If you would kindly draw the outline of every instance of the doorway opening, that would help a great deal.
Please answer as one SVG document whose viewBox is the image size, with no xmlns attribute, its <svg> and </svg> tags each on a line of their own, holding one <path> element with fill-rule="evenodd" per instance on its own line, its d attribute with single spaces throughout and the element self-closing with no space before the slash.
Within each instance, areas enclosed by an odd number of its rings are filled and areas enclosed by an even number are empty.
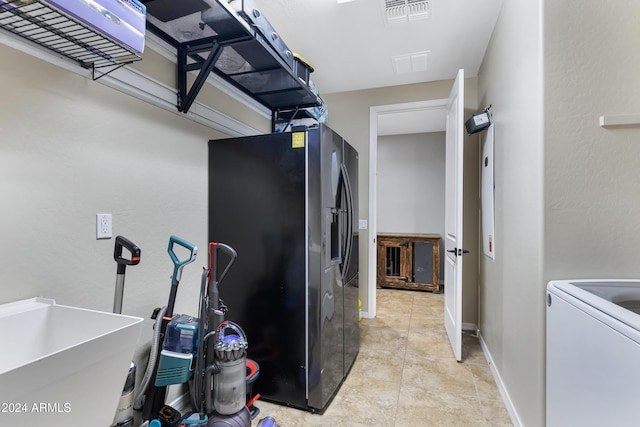
<svg viewBox="0 0 640 427">
<path fill-rule="evenodd" d="M 391 135 L 398 135 L 408 133 L 424 133 L 444 131 L 446 127 L 446 115 L 448 99 L 441 99 L 370 107 L 369 176 L 369 228 L 368 255 L 367 311 L 365 316 L 373 318 L 376 314 L 377 256 L 377 175 L 378 153 L 378 137 L 384 134 Z"/>
</svg>

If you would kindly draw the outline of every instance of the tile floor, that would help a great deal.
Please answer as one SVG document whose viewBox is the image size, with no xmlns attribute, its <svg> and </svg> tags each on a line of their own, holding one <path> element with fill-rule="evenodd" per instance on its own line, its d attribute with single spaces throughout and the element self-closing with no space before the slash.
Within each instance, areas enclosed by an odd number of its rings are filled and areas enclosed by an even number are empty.
<svg viewBox="0 0 640 427">
<path fill-rule="evenodd" d="M 414 426 L 488 426 L 495 427 L 512 425 L 477 338 L 466 334 L 463 339 L 463 363 L 455 362 L 443 324 L 443 294 L 387 289 L 377 289 L 378 313 L 376 319 L 362 319 L 361 324 L 360 352 L 347 378 L 326 411 L 321 415 L 260 401 L 256 404 L 262 411 L 253 422 L 254 427 L 258 420 L 268 415 L 274 417 L 281 427 L 325 426 L 336 427 L 393 426 L 397 427 Z"/>
</svg>

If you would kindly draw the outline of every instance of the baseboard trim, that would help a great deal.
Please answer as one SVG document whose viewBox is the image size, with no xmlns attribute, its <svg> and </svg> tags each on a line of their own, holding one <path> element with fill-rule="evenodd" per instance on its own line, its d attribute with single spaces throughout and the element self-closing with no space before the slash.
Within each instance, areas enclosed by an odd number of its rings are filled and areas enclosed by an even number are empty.
<svg viewBox="0 0 640 427">
<path fill-rule="evenodd" d="M 523 425 L 519 417 L 507 390 L 496 367 L 490 352 L 480 332 L 478 332 L 478 336 L 480 344 L 491 371 L 493 377 L 512 422 L 515 427 L 522 427 Z"/>
<path fill-rule="evenodd" d="M 467 323 L 463 322 L 461 326 L 463 331 L 472 331 L 475 333 L 477 329 L 477 325 L 474 323 Z"/>
<path fill-rule="evenodd" d="M 183 416 L 187 412 L 191 410 L 191 402 L 190 393 L 187 391 L 179 396 L 171 402 L 168 405 L 180 412 Z"/>
</svg>

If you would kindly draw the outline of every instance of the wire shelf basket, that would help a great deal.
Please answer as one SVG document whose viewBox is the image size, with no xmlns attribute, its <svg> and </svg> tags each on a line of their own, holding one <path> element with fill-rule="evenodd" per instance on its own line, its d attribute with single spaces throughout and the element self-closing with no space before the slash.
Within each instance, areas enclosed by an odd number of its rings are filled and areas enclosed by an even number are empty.
<svg viewBox="0 0 640 427">
<path fill-rule="evenodd" d="M 78 63 L 84 68 L 92 70 L 93 78 L 96 79 L 122 66 L 142 59 L 140 55 L 105 36 L 65 14 L 43 1 L 35 0 L 0 0 L 0 28 L 10 32 L 57 53 Z M 102 69 L 102 74 L 96 75 L 96 69 Z"/>
</svg>

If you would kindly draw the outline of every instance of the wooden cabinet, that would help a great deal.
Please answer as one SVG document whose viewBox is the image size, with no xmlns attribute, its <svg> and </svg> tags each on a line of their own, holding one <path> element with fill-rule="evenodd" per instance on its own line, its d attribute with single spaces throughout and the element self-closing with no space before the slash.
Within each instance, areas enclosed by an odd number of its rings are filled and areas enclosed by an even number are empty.
<svg viewBox="0 0 640 427">
<path fill-rule="evenodd" d="M 440 235 L 430 234 L 377 234 L 377 286 L 384 287 L 429 291 L 440 291 L 439 281 L 440 271 Z"/>
</svg>

